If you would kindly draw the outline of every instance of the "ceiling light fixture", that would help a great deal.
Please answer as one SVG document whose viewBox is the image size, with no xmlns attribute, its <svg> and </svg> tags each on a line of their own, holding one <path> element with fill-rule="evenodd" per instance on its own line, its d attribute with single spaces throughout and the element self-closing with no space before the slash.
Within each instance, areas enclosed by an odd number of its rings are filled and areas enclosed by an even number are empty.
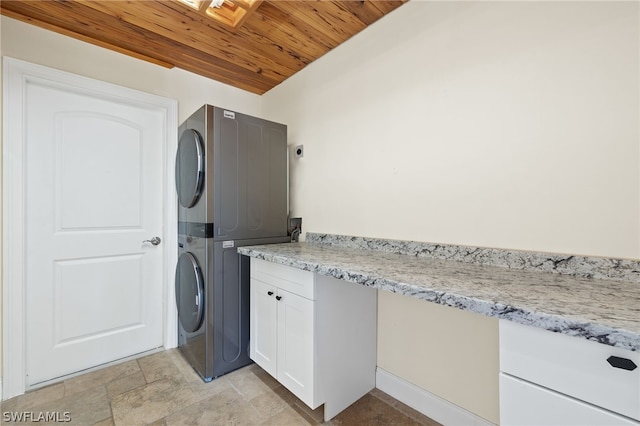
<svg viewBox="0 0 640 426">
<path fill-rule="evenodd" d="M 241 26 L 243 22 L 252 12 L 256 10 L 263 0 L 177 0 L 202 13 L 203 12 L 209 17 L 235 30 Z M 208 5 L 205 7 L 202 5 Z"/>
<path fill-rule="evenodd" d="M 179 0 L 183 3 L 196 10 L 199 10 L 202 2 L 201 0 Z"/>
</svg>

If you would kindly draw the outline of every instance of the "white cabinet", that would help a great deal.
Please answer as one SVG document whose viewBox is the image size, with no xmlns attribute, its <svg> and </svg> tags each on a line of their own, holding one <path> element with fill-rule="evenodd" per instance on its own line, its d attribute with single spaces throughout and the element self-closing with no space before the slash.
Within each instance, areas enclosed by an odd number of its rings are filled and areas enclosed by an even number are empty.
<svg viewBox="0 0 640 426">
<path fill-rule="evenodd" d="M 640 425 L 640 354 L 622 349 L 533 327 L 524 326 L 510 321 L 500 320 L 500 416 L 502 425 Z"/>
<path fill-rule="evenodd" d="M 322 403 L 319 393 L 314 387 L 315 383 L 313 375 L 314 357 L 314 302 L 301 296 L 268 284 L 257 279 L 252 281 L 252 314 L 251 358 L 266 371 L 276 378 L 309 406 L 315 408 Z"/>
<path fill-rule="evenodd" d="M 278 264 L 251 258 L 250 358 L 279 381 L 306 404 L 314 409 L 323 404 L 325 420 L 331 418 L 375 387 L 376 351 L 376 323 L 377 295 L 374 289 Z"/>
<path fill-rule="evenodd" d="M 501 407 L 501 425 L 537 426 L 550 425 L 561 426 L 600 426 L 629 425 L 638 426 L 637 422 L 565 395 L 502 373 L 500 377 Z"/>
<path fill-rule="evenodd" d="M 250 322 L 251 326 L 250 335 L 250 357 L 272 376 L 276 376 L 277 366 L 276 362 L 277 348 L 277 304 L 274 299 L 277 288 L 257 280 L 252 280 L 251 285 L 250 303 L 251 307 L 250 314 Z"/>
</svg>

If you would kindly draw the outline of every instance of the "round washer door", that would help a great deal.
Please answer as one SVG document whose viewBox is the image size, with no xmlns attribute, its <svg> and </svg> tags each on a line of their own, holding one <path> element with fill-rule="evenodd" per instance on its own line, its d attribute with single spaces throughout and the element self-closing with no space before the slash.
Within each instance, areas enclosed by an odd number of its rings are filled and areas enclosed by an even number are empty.
<svg viewBox="0 0 640 426">
<path fill-rule="evenodd" d="M 176 269 L 175 284 L 175 290 L 179 321 L 186 332 L 194 332 L 199 329 L 203 321 L 204 313 L 204 284 L 201 269 L 195 257 L 190 252 L 186 252 L 180 255 Z"/>
<path fill-rule="evenodd" d="M 180 137 L 176 159 L 175 168 L 176 187 L 179 201 L 182 206 L 188 208 L 193 207 L 198 201 L 203 191 L 205 168 L 205 163 L 203 145 L 201 136 L 195 129 L 187 129 Z"/>
</svg>

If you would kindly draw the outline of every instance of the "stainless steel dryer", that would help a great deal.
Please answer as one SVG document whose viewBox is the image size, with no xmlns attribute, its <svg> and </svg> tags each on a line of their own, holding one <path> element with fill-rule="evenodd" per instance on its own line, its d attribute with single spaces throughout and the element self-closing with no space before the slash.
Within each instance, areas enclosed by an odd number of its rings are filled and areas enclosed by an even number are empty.
<svg viewBox="0 0 640 426">
<path fill-rule="evenodd" d="M 236 247 L 248 245 L 290 242 L 287 232 L 286 126 L 205 104 L 179 127 L 179 143 L 176 161 L 176 186 L 179 202 L 178 221 L 179 260 L 176 268 L 175 285 L 179 321 L 178 344 L 184 356 L 201 376 L 206 381 L 248 364 L 249 324 L 249 262 L 245 257 L 237 254 Z"/>
<path fill-rule="evenodd" d="M 176 184 L 179 202 L 178 220 L 183 223 L 198 224 L 205 227 L 206 235 L 217 239 L 242 239 L 287 236 L 288 199 L 287 176 L 287 126 L 217 107 L 205 105 L 189 117 L 179 128 L 179 142 L 176 163 Z"/>
</svg>

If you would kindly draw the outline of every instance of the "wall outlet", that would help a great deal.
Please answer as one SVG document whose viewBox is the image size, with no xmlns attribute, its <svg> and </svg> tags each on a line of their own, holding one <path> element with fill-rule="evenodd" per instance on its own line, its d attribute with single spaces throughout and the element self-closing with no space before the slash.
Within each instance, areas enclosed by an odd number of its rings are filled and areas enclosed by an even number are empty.
<svg viewBox="0 0 640 426">
<path fill-rule="evenodd" d="M 293 242 L 297 242 L 301 233 L 302 229 L 302 218 L 289 218 L 288 231 L 288 235 L 291 236 L 291 241 Z"/>
<path fill-rule="evenodd" d="M 301 230 L 302 226 L 302 218 L 289 218 L 289 222 L 288 229 L 289 235 L 293 230 L 297 229 Z"/>
<path fill-rule="evenodd" d="M 297 145 L 295 148 L 294 152 L 295 158 L 302 158 L 304 154 L 304 152 L 303 145 Z"/>
</svg>

